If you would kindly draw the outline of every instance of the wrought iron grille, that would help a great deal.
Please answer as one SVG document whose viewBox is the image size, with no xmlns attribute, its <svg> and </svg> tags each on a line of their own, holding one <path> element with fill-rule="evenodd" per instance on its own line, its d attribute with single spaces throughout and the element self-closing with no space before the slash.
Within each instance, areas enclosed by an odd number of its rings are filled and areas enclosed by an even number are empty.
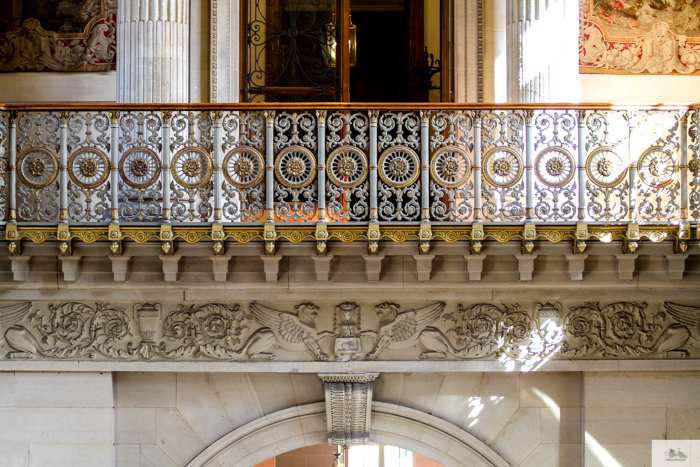
<svg viewBox="0 0 700 467">
<path fill-rule="evenodd" d="M 335 41 L 329 25 L 334 22 L 335 0 L 246 0 L 244 4 L 246 9 L 245 15 L 247 19 L 245 57 L 244 99 L 248 102 L 277 102 L 338 101 L 340 90 L 339 74 L 331 62 L 327 46 Z"/>
</svg>

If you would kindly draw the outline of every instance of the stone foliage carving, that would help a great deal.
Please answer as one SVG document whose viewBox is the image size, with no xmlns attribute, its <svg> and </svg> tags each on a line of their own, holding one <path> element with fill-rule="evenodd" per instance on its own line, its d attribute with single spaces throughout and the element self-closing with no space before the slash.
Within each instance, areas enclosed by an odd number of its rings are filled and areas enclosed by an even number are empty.
<svg viewBox="0 0 700 467">
<path fill-rule="evenodd" d="M 700 307 L 669 302 L 654 304 L 623 301 L 604 304 L 598 302 L 572 303 L 565 307 L 560 303 L 507 304 L 479 303 L 471 304 L 438 302 L 401 311 L 401 305 L 390 302 L 362 306 L 355 302 L 317 304 L 309 302 L 272 308 L 257 302 L 246 304 L 123 304 L 66 302 L 58 303 L 13 303 L 0 307 L 0 333 L 4 338 L 5 358 L 157 360 L 232 360 L 281 359 L 286 361 L 335 360 L 497 359 L 504 361 L 540 362 L 553 358 L 655 358 L 700 356 L 695 343 L 700 337 Z M 364 331 L 360 326 L 361 319 L 368 326 Z"/>
<path fill-rule="evenodd" d="M 582 72 L 597 73 L 611 72 L 615 73 L 694 74 L 700 73 L 700 2 L 693 3 L 659 0 L 581 0 L 579 48 L 579 62 Z"/>
<path fill-rule="evenodd" d="M 87 0 L 80 2 L 73 0 L 46 3 L 57 3 L 54 7 L 63 24 L 59 26 L 42 24 L 38 18 L 29 18 L 24 21 L 21 27 L 0 37 L 0 71 L 8 72 L 17 71 L 104 71 L 116 68 L 116 18 L 117 4 L 116 0 Z M 56 18 L 45 19 L 48 24 Z M 45 5 L 50 9 L 51 5 Z"/>
<path fill-rule="evenodd" d="M 668 316 L 666 312 L 659 310 L 652 314 L 647 311 L 648 303 L 620 302 L 601 307 L 598 302 L 591 302 L 579 307 L 572 307 L 564 322 L 564 331 L 567 338 L 562 347 L 561 355 L 569 357 L 587 356 L 597 352 L 604 357 L 636 357 L 656 353 L 667 355 L 672 352 L 677 352 L 683 356 L 689 356 L 688 350 L 678 350 L 688 342 L 691 336 L 690 326 L 694 326 L 697 334 L 700 318 L 700 308 L 684 306 L 668 302 L 664 303 L 665 310 L 679 322 L 664 326 Z"/>
<path fill-rule="evenodd" d="M 94 308 L 78 302 L 68 302 L 48 306 L 48 314 L 44 315 L 39 310 L 29 315 L 30 322 L 39 322 L 33 326 L 40 335 L 39 339 L 24 326 L 14 325 L 8 328 L 4 336 L 6 341 L 14 350 L 7 354 L 7 358 L 33 357 L 37 354 L 47 357 L 64 358 L 86 357 L 94 358 L 97 351 L 105 357 L 123 358 L 129 354 L 128 350 L 117 349 L 116 345 L 133 335 L 131 331 L 131 322 L 124 308 L 113 307 L 108 303 L 97 303 Z"/>
</svg>

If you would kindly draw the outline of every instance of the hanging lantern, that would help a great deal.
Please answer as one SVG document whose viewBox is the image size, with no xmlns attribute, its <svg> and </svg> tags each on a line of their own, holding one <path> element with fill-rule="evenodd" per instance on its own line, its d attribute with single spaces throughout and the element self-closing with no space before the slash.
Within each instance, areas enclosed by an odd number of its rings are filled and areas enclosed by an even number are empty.
<svg viewBox="0 0 700 467">
<path fill-rule="evenodd" d="M 335 20 L 335 14 L 333 14 L 331 22 L 330 22 L 325 25 L 326 33 L 326 49 L 329 65 L 332 67 L 336 67 L 337 57 L 337 51 L 338 29 Z M 352 22 L 351 15 L 349 21 L 349 57 L 350 67 L 357 67 L 357 27 Z"/>
</svg>

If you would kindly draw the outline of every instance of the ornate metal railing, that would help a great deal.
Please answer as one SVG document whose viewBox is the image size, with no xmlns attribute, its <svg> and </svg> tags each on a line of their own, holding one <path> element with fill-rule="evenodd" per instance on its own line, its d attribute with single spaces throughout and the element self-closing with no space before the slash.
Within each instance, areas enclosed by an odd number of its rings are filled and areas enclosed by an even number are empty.
<svg viewBox="0 0 700 467">
<path fill-rule="evenodd" d="M 56 237 L 72 238 L 87 227 L 101 225 L 104 233 L 93 234 L 121 242 L 129 225 L 154 226 L 166 250 L 175 226 L 207 223 L 202 235 L 216 241 L 229 236 L 223 229 L 258 225 L 271 253 L 280 227 L 308 233 L 286 236 L 294 241 L 313 236 L 321 252 L 334 225 L 344 226 L 343 241 L 365 236 L 373 249 L 388 224 L 420 239 L 422 252 L 427 252 L 430 240 L 437 237 L 452 241 L 467 237 L 478 252 L 483 238 L 490 235 L 500 241 L 519 236 L 528 250 L 543 226 L 568 226 L 566 232 L 583 249 L 586 238 L 615 235 L 598 226 L 622 225 L 626 243 L 633 251 L 640 234 L 639 225 L 667 226 L 684 250 L 691 224 L 700 220 L 700 110 L 695 106 L 618 107 L 611 105 L 502 105 L 498 107 L 466 104 L 302 104 L 273 107 L 268 104 L 161 106 L 125 105 L 71 104 L 36 106 L 4 106 L 0 112 L 0 146 L 1 164 L 0 215 L 6 222 L 6 239 L 20 239 L 22 226 L 55 225 Z M 509 238 L 493 234 L 494 225 L 520 225 Z"/>
</svg>

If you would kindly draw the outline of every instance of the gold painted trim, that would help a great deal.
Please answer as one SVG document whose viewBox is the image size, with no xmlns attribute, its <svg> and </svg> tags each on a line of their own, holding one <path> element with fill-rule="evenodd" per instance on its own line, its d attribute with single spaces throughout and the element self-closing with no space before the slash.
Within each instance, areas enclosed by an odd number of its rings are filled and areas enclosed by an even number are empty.
<svg viewBox="0 0 700 467">
<path fill-rule="evenodd" d="M 74 183 L 84 189 L 93 189 L 103 184 L 108 178 L 110 174 L 110 160 L 104 152 L 97 148 L 93 147 L 83 147 L 73 153 L 68 160 L 68 172 L 69 176 Z M 82 182 L 75 173 L 73 165 L 78 156 L 84 153 L 94 153 L 102 160 L 105 168 L 103 175 L 95 182 L 87 184 Z"/>
<path fill-rule="evenodd" d="M 187 147 L 181 149 L 176 153 L 171 161 L 171 173 L 174 180 L 184 188 L 195 189 L 205 186 L 211 179 L 213 172 L 213 161 L 211 156 L 207 150 L 197 146 L 193 146 Z M 187 154 L 192 152 L 197 153 L 206 160 L 207 167 L 206 168 L 206 172 L 200 181 L 193 183 L 185 182 L 177 172 L 177 162 Z"/>
<path fill-rule="evenodd" d="M 224 177 L 228 183 L 237 188 L 242 189 L 248 189 L 262 182 L 266 171 L 265 160 L 261 153 L 252 147 L 238 147 L 228 152 L 223 161 L 223 165 L 226 169 L 223 172 Z M 247 153 L 252 154 L 254 158 L 258 161 L 259 167 L 258 173 L 254 179 L 247 183 L 241 183 L 234 180 L 229 173 L 229 163 L 231 158 L 237 154 L 241 154 L 242 153 Z"/>
<path fill-rule="evenodd" d="M 26 186 L 35 190 L 42 189 L 52 184 L 57 178 L 59 171 L 59 161 L 56 155 L 47 148 L 35 146 L 31 146 L 20 153 L 17 159 L 17 167 L 21 168 L 25 158 L 32 152 L 40 152 L 46 154 L 53 162 L 54 169 L 49 179 L 43 183 L 37 184 L 31 182 L 26 179 L 23 174 L 23 170 L 17 170 L 17 175 L 22 184 L 26 185 Z"/>
</svg>

